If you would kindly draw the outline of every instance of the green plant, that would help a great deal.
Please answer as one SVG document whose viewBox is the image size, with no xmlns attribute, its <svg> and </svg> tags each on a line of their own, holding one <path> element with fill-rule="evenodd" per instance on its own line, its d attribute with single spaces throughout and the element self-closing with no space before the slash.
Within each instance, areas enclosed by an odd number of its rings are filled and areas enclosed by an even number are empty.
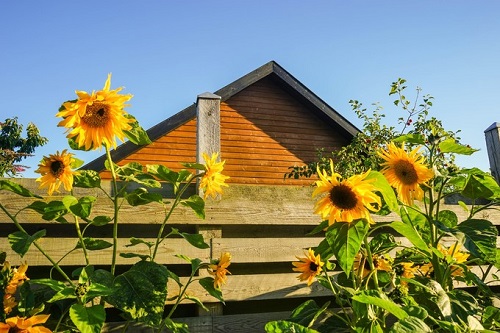
<svg viewBox="0 0 500 333">
<path fill-rule="evenodd" d="M 144 165 L 134 162 L 119 166 L 112 161 L 110 148 L 116 145 L 116 136 L 123 141 L 125 137 L 137 146 L 150 143 L 147 134 L 133 117 L 124 111 L 125 103 L 133 96 L 119 94 L 120 88 L 111 91 L 109 75 L 104 88 L 88 94 L 79 90 L 78 99 L 63 103 L 57 116 L 64 118 L 58 125 L 67 127 L 70 147 L 82 151 L 105 148 L 107 158 L 105 166 L 111 175 L 112 190 L 108 191 L 102 186 L 100 174 L 91 170 L 77 170 L 83 163 L 66 150 L 44 157 L 38 167 L 40 188 L 48 188 L 48 193 L 58 192 L 61 185 L 70 193 L 57 200 L 40 197 L 12 180 L 0 180 L 0 189 L 34 200 L 17 212 L 10 212 L 4 203 L 0 203 L 0 208 L 12 221 L 18 230 L 7 236 L 12 249 L 22 257 L 34 248 L 47 258 L 52 268 L 46 277 L 15 284 L 18 299 L 7 308 L 5 302 L 0 313 L 0 328 L 21 330 L 26 323 L 34 326 L 32 330 L 41 332 L 60 331 L 100 332 L 106 320 L 105 306 L 111 306 L 121 311 L 122 316 L 130 322 L 138 322 L 160 331 L 165 327 L 175 332 L 187 332 L 187 325 L 173 321 L 172 316 L 181 301 L 187 300 L 207 309 L 197 297 L 186 293 L 187 288 L 197 281 L 210 295 L 223 302 L 221 286 L 225 281 L 231 256 L 226 253 L 219 260 L 207 262 L 178 253 L 178 257 L 191 264 L 191 274 L 185 283 L 164 265 L 156 262 L 160 245 L 170 237 L 181 237 L 190 245 L 203 249 L 209 247 L 200 234 L 189 234 L 174 228 L 166 230 L 171 213 L 180 205 L 188 207 L 200 218 L 205 218 L 205 199 L 221 194 L 227 177 L 222 174 L 224 162 L 219 162 L 217 153 L 210 155 L 204 154 L 205 164 L 183 163 L 185 169 L 174 171 L 162 165 Z M 154 205 L 165 214 L 162 223 L 157 226 L 157 235 L 154 241 L 131 237 L 127 249 L 147 248 L 147 255 L 142 251 L 119 251 L 118 236 L 122 219 L 120 210 L 125 204 L 140 210 L 145 205 Z M 25 209 L 39 213 L 43 220 L 74 224 L 74 248 L 59 258 L 54 258 L 45 251 L 40 241 L 45 235 L 45 229 L 31 234 L 24 229 L 17 215 Z M 95 189 L 101 191 L 111 208 L 111 215 L 100 215 L 93 210 L 98 198 L 92 195 L 77 197 L 74 188 Z M 59 264 L 64 257 L 73 252 L 81 253 L 82 265 L 70 273 L 66 271 Z M 95 268 L 90 254 L 110 248 L 112 252 L 111 260 L 106 268 Z M 92 229 L 112 225 L 112 242 L 87 236 Z M 6 262 L 1 287 L 3 294 L 17 279 Z M 123 273 L 116 270 L 118 256 L 137 259 L 136 263 Z M 200 193 L 186 196 L 186 190 L 199 179 Z M 173 197 L 165 197 L 160 190 L 166 185 L 173 189 Z M 166 290 L 169 279 L 178 285 L 180 291 Z M 170 312 L 164 313 L 167 299 L 174 303 Z M 199 274 L 201 269 L 212 273 L 206 277 Z M 23 275 L 27 269 L 27 265 L 22 268 Z"/>
<path fill-rule="evenodd" d="M 500 311 L 493 304 L 500 297 L 489 285 L 498 278 L 491 271 L 500 269 L 500 250 L 496 246 L 498 234 L 497 227 L 483 216 L 487 210 L 497 209 L 500 201 L 500 187 L 491 175 L 476 168 L 460 170 L 453 162 L 456 154 L 473 154 L 476 150 L 459 142 L 455 132 L 445 131 L 436 118 L 427 119 L 428 109 L 432 104 L 428 96 L 420 106 L 411 107 L 403 93 L 405 80 L 400 79 L 391 86 L 391 94 L 398 94 L 396 103 L 409 113 L 407 118 L 400 118 L 406 129 L 411 125 L 410 119 L 417 116 L 413 129 L 404 134 L 396 135 L 393 129 L 379 125 L 382 115 L 375 111 L 373 118 L 365 117 L 368 132 L 379 138 L 386 138 L 372 147 L 363 146 L 367 137 L 360 135 L 361 140 L 353 140 L 353 146 L 333 155 L 350 159 L 360 146 L 365 153 L 364 160 L 350 166 L 341 160 L 329 160 L 327 169 L 316 163 L 318 178 L 313 196 L 318 198 L 314 211 L 325 220 L 311 233 L 324 233 L 324 240 L 296 265 L 294 270 L 302 272 L 299 279 L 311 282 L 311 276 L 332 293 L 332 300 L 320 306 L 312 300 L 305 302 L 294 311 L 288 320 L 271 322 L 266 325 L 267 332 L 295 331 L 300 332 L 447 332 L 498 331 L 500 327 Z M 464 218 L 442 207 L 446 197 L 457 195 L 463 198 L 458 202 L 464 213 Z M 374 214 L 390 216 L 393 222 L 372 222 Z M 355 109 L 360 110 L 360 103 L 354 102 Z"/>
</svg>

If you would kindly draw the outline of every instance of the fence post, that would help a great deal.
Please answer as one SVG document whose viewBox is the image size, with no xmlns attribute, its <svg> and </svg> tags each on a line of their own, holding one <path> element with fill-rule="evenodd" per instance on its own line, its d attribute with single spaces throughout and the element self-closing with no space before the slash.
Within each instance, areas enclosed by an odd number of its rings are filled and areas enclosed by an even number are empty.
<svg viewBox="0 0 500 333">
<path fill-rule="evenodd" d="M 197 163 L 204 163 L 202 154 L 206 152 L 210 157 L 212 153 L 219 153 L 220 159 L 220 105 L 221 97 L 211 93 L 204 93 L 197 96 Z M 197 232 L 202 235 L 205 241 L 209 244 L 211 249 L 210 254 L 210 260 L 218 258 L 218 254 L 213 252 L 212 238 L 222 238 L 222 229 L 220 225 L 214 225 L 206 224 L 202 223 L 197 225 Z M 203 316 L 207 316 L 222 315 L 223 309 L 221 303 L 210 303 L 204 305 L 208 308 L 208 312 L 198 306 L 198 315 Z M 203 196 L 202 190 L 198 190 L 199 195 Z M 205 270 L 199 275 L 206 275 Z"/>
<path fill-rule="evenodd" d="M 493 176 L 500 185 L 500 123 L 496 122 L 491 125 L 484 131 L 485 135 L 486 144 L 490 165 L 490 170 Z"/>
</svg>

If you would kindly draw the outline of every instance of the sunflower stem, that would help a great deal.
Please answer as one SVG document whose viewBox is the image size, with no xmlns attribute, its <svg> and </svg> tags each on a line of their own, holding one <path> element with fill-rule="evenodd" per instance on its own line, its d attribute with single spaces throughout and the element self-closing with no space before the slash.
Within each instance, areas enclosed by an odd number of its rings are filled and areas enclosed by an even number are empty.
<svg viewBox="0 0 500 333">
<path fill-rule="evenodd" d="M 182 196 L 186 190 L 192 182 L 197 176 L 191 176 L 182 188 L 177 192 L 176 197 L 173 204 L 171 206 L 162 223 L 158 232 L 153 253 L 152 258 L 151 256 L 151 261 L 154 261 L 156 257 L 159 246 L 164 239 L 163 235 L 165 226 L 173 212 L 181 200 Z"/>
<path fill-rule="evenodd" d="M 33 241 L 32 243 L 39 251 L 39 252 L 49 260 L 54 268 L 60 273 L 65 280 L 73 286 L 74 286 L 73 282 L 61 268 L 56 261 L 53 260 L 37 242 L 38 241 Z M 19 231 L 20 231 L 28 235 L 29 235 L 26 231 L 17 220 L 18 219 L 14 216 L 0 203 L 0 207 L 5 213 L 13 222 Z"/>
<path fill-rule="evenodd" d="M 114 165 L 108 145 L 104 144 L 106 150 L 106 154 L 109 165 L 112 178 L 112 182 L 113 188 L 115 195 L 112 196 L 113 205 L 114 207 L 113 230 L 113 248 L 112 253 L 111 274 L 114 275 L 116 266 L 117 249 L 118 241 L 118 214 L 119 210 L 118 199 L 117 194 L 118 196 L 117 177 L 116 172 L 114 168 Z"/>
<path fill-rule="evenodd" d="M 378 282 L 378 278 L 375 265 L 374 266 L 373 260 L 372 253 L 369 245 L 367 236 L 365 234 L 364 241 L 364 242 L 367 254 L 367 258 L 370 268 L 371 271 L 374 272 L 373 277 L 374 284 L 376 289 L 379 290 L 380 290 L 379 284 Z"/>
<path fill-rule="evenodd" d="M 352 324 L 351 318 L 345 308 L 334 283 L 331 278 L 328 274 L 326 270 L 322 270 L 326 278 L 335 297 L 337 304 L 341 306 L 342 311 L 346 316 L 345 318 L 334 312 L 332 314 L 336 317 L 340 319 L 342 321 L 347 325 L 351 327 L 353 326 Z"/>
<path fill-rule="evenodd" d="M 79 221 L 78 217 L 75 216 L 75 228 L 82 247 L 83 252 L 86 264 L 87 267 L 90 263 L 88 254 L 86 246 L 84 240 L 83 235 L 80 228 Z"/>
</svg>

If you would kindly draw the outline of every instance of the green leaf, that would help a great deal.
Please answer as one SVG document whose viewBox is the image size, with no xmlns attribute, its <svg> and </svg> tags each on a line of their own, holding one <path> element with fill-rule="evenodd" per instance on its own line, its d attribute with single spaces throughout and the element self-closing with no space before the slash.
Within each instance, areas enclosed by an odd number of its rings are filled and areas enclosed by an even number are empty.
<svg viewBox="0 0 500 333">
<path fill-rule="evenodd" d="M 392 141 L 396 143 L 409 142 L 407 143 L 416 144 L 424 145 L 425 143 L 425 136 L 420 134 L 405 134 L 403 135 L 402 135 L 393 139 Z"/>
<path fill-rule="evenodd" d="M 487 306 L 484 311 L 483 314 L 482 322 L 487 329 L 492 328 L 500 328 L 500 308 L 499 308 L 492 306 Z"/>
<path fill-rule="evenodd" d="M 41 196 L 39 196 L 33 193 L 26 188 L 16 183 L 9 180 L 3 179 L 4 180 L 0 180 L 0 190 L 5 190 L 10 191 L 16 194 L 20 195 L 24 197 L 32 197 L 41 198 Z"/>
<path fill-rule="evenodd" d="M 352 297 L 353 300 L 361 303 L 374 305 L 384 309 L 399 319 L 403 319 L 409 316 L 402 308 L 387 297 L 386 295 L 376 291 L 377 290 L 366 290 Z"/>
<path fill-rule="evenodd" d="M 45 236 L 46 234 L 46 230 L 40 230 L 31 236 L 27 232 L 17 231 L 8 235 L 8 240 L 11 247 L 13 251 L 14 251 L 22 257 L 27 253 L 32 243 L 37 240 Z"/>
<path fill-rule="evenodd" d="M 81 333 L 97 333 L 101 332 L 103 326 L 106 318 L 106 313 L 103 305 L 95 305 L 87 307 L 81 304 L 73 304 L 70 309 L 70 317 L 72 321 Z"/>
<path fill-rule="evenodd" d="M 45 206 L 43 215 L 42 216 L 43 219 L 49 221 L 54 220 L 58 221 L 57 220 L 65 215 L 68 211 L 68 210 L 62 201 L 54 200 L 56 201 L 51 201 Z"/>
<path fill-rule="evenodd" d="M 453 138 L 449 138 L 439 143 L 439 149 L 440 149 L 442 153 L 451 153 L 465 155 L 470 155 L 477 151 L 478 151 L 478 149 L 474 149 L 469 146 L 463 145 L 458 142 Z"/>
<path fill-rule="evenodd" d="M 318 306 L 314 300 L 308 300 L 297 307 L 293 311 L 289 319 L 289 320 L 304 326 L 308 327 L 312 326 L 319 316 L 324 313 L 330 304 L 330 302 L 326 302 L 321 308 Z"/>
<path fill-rule="evenodd" d="M 310 236 L 315 235 L 319 233 L 323 233 L 323 231 L 327 229 L 329 225 L 329 221 L 328 220 L 324 220 L 311 231 L 308 234 L 307 232 L 307 236 Z"/>
<path fill-rule="evenodd" d="M 48 279 L 36 279 L 30 280 L 30 283 L 33 284 L 37 284 L 46 286 L 57 292 L 58 292 L 66 288 L 66 286 L 63 282 L 52 279 L 46 278 Z"/>
<path fill-rule="evenodd" d="M 143 244 L 147 246 L 148 248 L 152 248 L 154 245 L 154 243 L 150 241 L 145 241 L 145 240 L 134 237 L 129 238 L 130 244 L 124 245 L 127 247 L 131 247 L 136 245 Z"/>
<path fill-rule="evenodd" d="M 361 220 L 358 220 L 351 223 L 335 223 L 326 231 L 326 239 L 338 261 L 339 265 L 346 274 L 349 274 L 353 266 L 355 256 L 359 252 L 362 243 L 369 229 L 369 223 L 365 219 Z"/>
<path fill-rule="evenodd" d="M 195 303 L 199 306 L 204 310 L 208 312 L 209 310 L 198 297 L 193 296 L 189 295 L 185 295 L 184 298 L 184 299 L 189 300 Z"/>
<path fill-rule="evenodd" d="M 173 272 L 169 270 L 168 272 L 169 276 L 169 278 L 173 279 L 179 286 L 182 286 L 182 284 L 179 277 Z"/>
<path fill-rule="evenodd" d="M 458 218 L 455 212 L 454 212 L 450 210 L 443 210 L 438 212 L 438 221 L 448 228 L 452 228 L 456 226 L 458 222 Z"/>
<path fill-rule="evenodd" d="M 148 204 L 152 202 L 155 202 L 162 203 L 163 201 L 161 194 L 155 193 L 150 193 L 144 188 L 139 188 L 126 195 L 126 199 L 128 203 L 132 206 L 136 206 Z"/>
<path fill-rule="evenodd" d="M 108 302 L 117 308 L 122 310 L 130 320 L 134 320 L 151 326 L 155 326 L 159 325 L 162 319 L 167 295 L 167 289 L 168 271 L 166 267 L 157 263 L 148 261 L 140 261 L 133 266 L 126 272 L 116 277 L 114 281 L 114 293 L 106 298 Z"/>
<path fill-rule="evenodd" d="M 200 285 L 212 296 L 214 297 L 220 301 L 225 305 L 221 290 L 215 288 L 214 286 L 214 282 L 213 278 L 209 277 L 207 277 L 199 280 L 198 280 Z"/>
<path fill-rule="evenodd" d="M 25 208 L 31 209 L 35 211 L 40 214 L 44 214 L 45 210 L 46 206 L 47 208 L 47 203 L 43 201 L 34 201 L 29 205 Z"/>
<path fill-rule="evenodd" d="M 75 137 L 73 137 L 67 139 L 68 146 L 73 150 L 89 151 L 93 149 L 94 149 L 93 144 L 89 149 L 85 149 L 85 145 L 80 147 L 78 143 L 75 139 Z M 97 148 L 96 146 L 95 148 Z"/>
<path fill-rule="evenodd" d="M 478 199 L 483 198 L 487 199 L 494 198 L 499 198 L 500 188 L 498 184 L 494 178 L 490 175 L 483 173 L 474 173 L 467 178 L 466 183 L 461 193 L 464 196 L 473 199 Z"/>
<path fill-rule="evenodd" d="M 177 228 L 172 228 L 171 234 L 175 235 L 179 235 L 186 239 L 189 243 L 197 248 L 201 249 L 205 249 L 210 247 L 204 240 L 202 235 L 200 234 L 192 234 L 181 232 L 179 232 Z"/>
<path fill-rule="evenodd" d="M 128 124 L 130 124 L 132 128 L 130 130 L 124 131 L 123 131 L 128 139 L 133 143 L 136 145 L 143 145 L 150 144 L 151 142 L 146 131 L 141 127 L 136 119 L 131 115 L 126 113 L 125 117 L 134 121 Z"/>
<path fill-rule="evenodd" d="M 84 219 L 90 216 L 92 208 L 93 203 L 98 199 L 92 196 L 87 196 L 77 199 L 72 196 L 65 196 L 62 201 L 65 207 L 75 215 Z"/>
<path fill-rule="evenodd" d="M 145 261 L 149 259 L 151 257 L 148 255 L 146 255 L 134 253 L 128 253 L 121 252 L 119 255 L 124 258 L 139 258 L 143 261 Z"/>
<path fill-rule="evenodd" d="M 113 246 L 113 244 L 109 242 L 104 240 L 96 239 L 89 237 L 85 237 L 84 239 L 83 237 L 83 242 L 87 250 L 91 250 L 92 251 L 105 249 Z M 82 248 L 82 246 L 81 241 L 78 241 L 78 243 L 76 247 L 76 249 Z"/>
<path fill-rule="evenodd" d="M 399 208 L 398 201 L 394 191 L 383 174 L 379 172 L 375 171 L 371 171 L 366 179 L 375 179 L 373 184 L 382 195 L 386 204 L 387 204 L 391 211 L 397 212 Z"/>
<path fill-rule="evenodd" d="M 471 219 L 463 222 L 457 225 L 456 229 L 464 234 L 464 247 L 473 255 L 487 262 L 492 263 L 496 263 L 496 253 L 497 255 L 496 243 L 498 232 L 495 226 L 489 220 Z"/>
<path fill-rule="evenodd" d="M 394 249 L 400 245 L 395 241 L 394 235 L 387 233 L 379 233 L 373 237 L 369 243 L 369 245 L 371 249 L 372 254 L 379 254 L 388 253 L 389 251 Z"/>
<path fill-rule="evenodd" d="M 400 221 L 394 221 L 388 225 L 400 234 L 405 237 L 416 247 L 427 254 L 430 254 L 430 250 L 427 245 L 421 237 L 419 233 L 410 225 L 404 223 Z"/>
<path fill-rule="evenodd" d="M 86 188 L 100 188 L 101 178 L 100 179 L 99 173 L 93 170 L 79 170 L 78 172 L 74 174 L 74 180 L 73 187 Z"/>
<path fill-rule="evenodd" d="M 432 330 L 423 320 L 416 317 L 409 316 L 402 319 L 395 323 L 388 333 L 413 333 L 417 332 L 422 333 L 432 332 Z"/>
<path fill-rule="evenodd" d="M 99 215 L 101 216 L 96 216 L 92 221 L 92 225 L 98 226 L 102 226 L 106 225 L 112 220 L 110 217 L 106 216 Z"/>
<path fill-rule="evenodd" d="M 187 199 L 181 201 L 181 204 L 188 207 L 192 208 L 195 213 L 199 218 L 204 219 L 205 219 L 205 213 L 204 209 L 205 207 L 205 203 L 203 199 L 198 195 L 197 196 L 196 194 L 191 196 Z"/>
<path fill-rule="evenodd" d="M 204 171 L 206 167 L 205 166 L 204 164 L 196 163 L 181 162 L 180 164 L 187 168 L 191 169 L 200 170 Z"/>
<path fill-rule="evenodd" d="M 164 323 L 166 328 L 170 329 L 172 332 L 173 333 L 190 333 L 190 331 L 188 325 L 185 323 L 178 323 L 169 318 L 165 318 Z"/>
<path fill-rule="evenodd" d="M 163 165 L 159 165 L 155 164 L 156 165 L 146 165 L 146 169 L 148 173 L 152 175 L 161 180 L 174 184 L 177 182 L 178 174 L 167 167 Z"/>
<path fill-rule="evenodd" d="M 299 324 L 293 322 L 287 321 L 272 321 L 265 324 L 265 332 L 270 333 L 319 333 L 318 331 L 311 328 L 305 327 Z"/>
<path fill-rule="evenodd" d="M 155 179 L 152 175 L 144 173 L 138 173 L 140 174 L 136 174 L 133 180 L 137 183 L 144 186 L 152 188 L 161 188 L 161 183 Z"/>
<path fill-rule="evenodd" d="M 416 317 L 420 319 L 426 319 L 429 315 L 426 309 L 419 306 L 409 305 L 407 306 L 403 306 L 403 308 L 407 314 L 411 317 Z"/>
<path fill-rule="evenodd" d="M 75 288 L 73 287 L 65 287 L 64 289 L 57 292 L 48 300 L 46 301 L 49 303 L 53 303 L 61 300 L 76 299 Z"/>
</svg>

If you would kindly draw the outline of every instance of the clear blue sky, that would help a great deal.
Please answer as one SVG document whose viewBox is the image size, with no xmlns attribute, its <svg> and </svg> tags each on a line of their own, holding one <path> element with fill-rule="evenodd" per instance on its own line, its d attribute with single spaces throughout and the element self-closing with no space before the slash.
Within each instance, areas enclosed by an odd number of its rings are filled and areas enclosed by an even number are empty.
<svg viewBox="0 0 500 333">
<path fill-rule="evenodd" d="M 56 127 L 59 119 L 54 116 L 63 101 L 75 98 L 75 90 L 101 90 L 108 72 L 113 73 L 112 88 L 125 86 L 124 92 L 134 94 L 129 111 L 147 129 L 195 102 L 197 94 L 217 90 L 273 59 L 360 129 L 362 124 L 351 110 L 348 100 L 357 99 L 370 108 L 372 102 L 381 102 L 389 124 L 402 115 L 396 111 L 388 94 L 390 83 L 400 77 L 407 79 L 411 97 L 417 85 L 436 98 L 430 114 L 442 120 L 446 130 L 461 130 L 462 143 L 478 148 L 480 152 L 457 161 L 462 167 L 476 166 L 488 171 L 489 165 L 483 131 L 500 118 L 497 98 L 500 94 L 500 1 L 444 1 L 426 0 L 412 1 L 360 0 L 300 1 L 293 0 L 213 1 L 116 1 L 49 1 L 27 0 L 23 1 L 1 1 L 0 9 L 0 120 L 18 115 L 20 123 L 34 122 L 50 142 L 24 163 L 32 168 L 23 176 L 36 177 L 33 172 L 42 156 L 67 148 L 64 129 Z M 96 151 L 91 153 L 77 152 L 77 157 L 89 162 L 103 153 Z"/>
</svg>

